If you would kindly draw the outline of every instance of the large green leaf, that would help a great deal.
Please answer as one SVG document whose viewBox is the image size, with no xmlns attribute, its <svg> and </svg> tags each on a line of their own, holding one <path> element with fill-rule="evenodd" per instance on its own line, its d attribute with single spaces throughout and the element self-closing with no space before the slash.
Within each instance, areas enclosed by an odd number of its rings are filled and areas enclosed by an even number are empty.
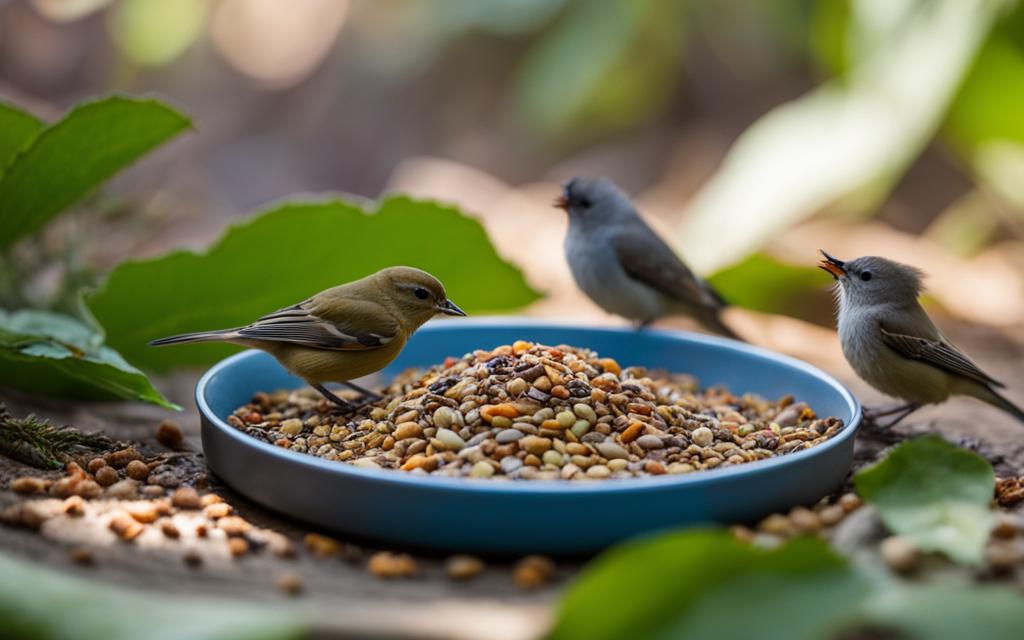
<svg viewBox="0 0 1024 640">
<path fill-rule="evenodd" d="M 36 230 L 61 211 L 92 191 L 107 179 L 142 155 L 190 126 L 189 119 L 154 99 L 138 99 L 116 96 L 77 105 L 60 121 L 42 131 L 29 146 L 21 151 L 0 177 L 0 250 L 23 236 Z"/>
<path fill-rule="evenodd" d="M 0 627 L 0 637 L 30 640 L 80 640 L 88 638 L 102 638 L 106 640 L 175 640 L 186 638 L 193 640 L 279 640 L 305 637 L 305 629 L 298 617 L 285 611 L 283 607 L 263 607 L 226 600 L 186 599 L 174 596 L 151 594 L 98 584 L 96 579 L 84 580 L 64 575 L 4 555 L 0 557 Z"/>
<path fill-rule="evenodd" d="M 975 453 L 958 448 L 934 434 L 903 443 L 891 451 L 884 460 L 858 473 L 854 479 L 858 493 L 878 509 L 882 519 L 891 531 L 906 537 L 923 550 L 940 551 L 962 562 L 981 563 L 984 545 L 995 520 L 990 508 L 994 487 L 994 473 L 990 464 Z"/>
<path fill-rule="evenodd" d="M 358 206 L 341 200 L 284 204 L 230 228 L 205 254 L 180 251 L 159 258 L 121 264 L 86 302 L 109 336 L 109 344 L 138 366 L 163 371 L 178 366 L 209 364 L 236 348 L 217 344 L 184 345 L 172 348 L 148 348 L 149 340 L 177 333 L 243 325 L 266 313 L 301 300 L 325 288 L 365 276 L 387 266 L 408 265 L 424 269 L 442 280 L 451 298 L 469 313 L 512 311 L 537 299 L 538 295 L 524 280 L 519 270 L 496 254 L 481 225 L 453 208 L 435 203 L 394 196 L 382 202 L 375 213 L 367 213 Z"/>
<path fill-rule="evenodd" d="M 31 115 L 6 104 L 0 103 L 0 175 L 17 154 L 29 144 L 45 126 L 43 122 Z"/>
<path fill-rule="evenodd" d="M 793 224 L 839 201 L 851 212 L 872 212 L 933 136 L 965 74 L 1007 0 L 851 0 L 851 32 L 846 39 L 850 64 L 845 75 L 765 114 L 739 137 L 715 174 L 691 201 L 677 236 L 682 251 L 699 271 L 711 271 L 748 255 Z"/>
<path fill-rule="evenodd" d="M 771 551 L 742 543 L 723 531 L 695 531 L 665 535 L 616 547 L 588 566 L 562 600 L 552 638 L 592 640 L 626 638 L 733 638 L 794 639 L 820 636 L 820 630 L 834 624 L 849 607 L 854 607 L 865 590 L 865 583 L 845 569 L 845 562 L 819 540 L 797 539 Z M 802 613 L 786 620 L 786 625 L 758 625 L 757 619 L 793 607 Z M 738 606 L 744 608 L 744 616 L 728 615 Z"/>
<path fill-rule="evenodd" d="M 991 586 L 934 584 L 916 587 L 904 586 L 898 583 L 887 582 L 865 603 L 864 616 L 875 625 L 900 630 L 908 637 L 920 640 L 961 640 L 975 637 L 979 640 L 1018 640 L 1024 631 L 1024 601 L 1020 594 L 1006 588 Z"/>
<path fill-rule="evenodd" d="M 9 313 L 0 310 L 0 386 L 8 386 L 53 396 L 98 400 L 136 399 L 175 409 L 151 384 L 145 375 L 129 364 L 114 350 L 102 344 L 102 337 L 74 318 L 51 312 L 27 310 Z"/>
<path fill-rule="evenodd" d="M 954 640 L 967 637 L 1003 640 L 1019 637 L 1024 624 L 1024 599 L 1010 589 L 958 584 L 913 585 L 874 570 L 861 570 L 834 553 L 822 539 L 793 539 L 772 551 L 736 541 L 726 530 L 667 533 L 614 548 L 590 564 L 566 593 L 558 609 L 550 638 L 557 640 L 593 640 L 628 638 L 676 640 L 749 640 L 830 640 L 842 637 L 903 637 L 924 640 Z"/>
</svg>

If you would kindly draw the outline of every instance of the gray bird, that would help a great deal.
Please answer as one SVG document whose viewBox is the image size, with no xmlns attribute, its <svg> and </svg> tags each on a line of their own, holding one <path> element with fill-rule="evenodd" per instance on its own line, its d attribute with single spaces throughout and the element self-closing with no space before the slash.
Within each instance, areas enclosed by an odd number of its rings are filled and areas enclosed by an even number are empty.
<svg viewBox="0 0 1024 640">
<path fill-rule="evenodd" d="M 940 333 L 918 301 L 922 288 L 922 273 L 918 269 L 879 257 L 867 256 L 844 262 L 822 251 L 824 258 L 818 265 L 837 279 L 838 331 L 844 355 L 856 373 L 877 390 L 902 400 L 905 404 L 890 409 L 864 413 L 870 417 L 897 416 L 886 426 L 891 426 L 923 405 L 943 402 L 953 395 L 971 396 L 1003 410 L 1024 422 L 1024 412 L 995 390 L 1005 386 L 984 372 Z"/>
<path fill-rule="evenodd" d="M 664 316 L 685 315 L 692 317 L 709 330 L 731 338 L 740 339 L 721 319 L 721 312 L 727 305 L 724 299 L 706 282 L 696 276 L 675 253 L 641 218 L 626 195 L 608 179 L 576 177 L 567 182 L 553 205 L 568 212 L 569 227 L 564 244 L 567 261 L 577 285 L 599 306 L 606 311 L 634 321 L 641 328 Z"/>
</svg>

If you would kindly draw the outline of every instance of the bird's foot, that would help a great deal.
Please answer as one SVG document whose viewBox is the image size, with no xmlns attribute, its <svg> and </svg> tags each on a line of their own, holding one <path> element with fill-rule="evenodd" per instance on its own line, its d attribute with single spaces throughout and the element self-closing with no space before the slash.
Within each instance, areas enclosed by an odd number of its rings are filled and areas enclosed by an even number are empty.
<svg viewBox="0 0 1024 640">
<path fill-rule="evenodd" d="M 649 319 L 639 320 L 634 323 L 634 329 L 637 331 L 642 331 L 650 327 L 654 323 L 655 319 L 653 318 L 647 318 Z"/>
</svg>

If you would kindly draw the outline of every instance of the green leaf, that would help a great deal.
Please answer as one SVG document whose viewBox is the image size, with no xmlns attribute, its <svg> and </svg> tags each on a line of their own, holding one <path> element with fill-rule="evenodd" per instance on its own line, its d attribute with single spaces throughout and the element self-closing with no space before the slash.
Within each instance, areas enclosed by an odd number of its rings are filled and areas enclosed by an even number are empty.
<svg viewBox="0 0 1024 640">
<path fill-rule="evenodd" d="M 107 330 L 109 344 L 137 365 L 162 372 L 177 366 L 205 366 L 238 349 L 229 345 L 202 344 L 160 348 L 147 347 L 149 340 L 178 333 L 238 326 L 332 286 L 354 280 L 388 266 L 407 265 L 421 268 L 440 278 L 452 299 L 469 313 L 511 311 L 538 299 L 538 295 L 523 279 L 520 271 L 497 255 L 480 224 L 450 206 L 396 196 L 383 201 L 375 213 L 367 213 L 354 204 L 339 200 L 287 203 L 232 227 L 204 254 L 181 251 L 151 260 L 124 263 L 115 269 L 97 291 L 87 297 L 87 303 L 96 320 Z"/>
<path fill-rule="evenodd" d="M 9 164 L 39 133 L 45 127 L 44 123 L 31 115 L 6 104 L 0 103 L 0 177 Z"/>
<path fill-rule="evenodd" d="M 94 400 L 137 399 L 170 408 L 178 408 L 166 400 L 151 384 L 145 375 L 129 364 L 114 350 L 102 344 L 102 337 L 74 318 L 51 312 L 24 310 L 8 314 L 0 309 L 0 385 L 55 396 Z"/>
<path fill-rule="evenodd" d="M 830 280 L 826 274 L 815 267 L 800 266 L 781 262 L 763 253 L 755 253 L 738 263 L 717 272 L 708 279 L 711 285 L 732 305 L 761 312 L 787 315 L 825 324 L 832 323 L 833 300 L 829 290 Z"/>
<path fill-rule="evenodd" d="M 818 538 L 796 538 L 770 550 L 739 542 L 725 530 L 695 530 L 665 534 L 627 543 L 604 553 L 584 569 L 575 583 L 565 592 L 549 637 L 553 640 L 594 640 L 626 638 L 677 640 L 748 640 L 821 640 L 852 637 L 901 637 L 935 640 L 955 640 L 968 637 L 1000 639 L 1018 638 L 1024 625 L 1024 610 L 1020 596 L 1009 589 L 963 584 L 931 584 L 925 587 L 903 582 L 889 574 L 852 566 Z"/>
<path fill-rule="evenodd" d="M 604 554 L 587 567 L 562 600 L 551 637 L 555 639 L 694 638 L 744 639 L 752 637 L 752 628 L 757 628 L 756 637 L 765 640 L 821 637 L 824 631 L 850 616 L 867 588 L 863 580 L 846 570 L 845 562 L 818 539 L 795 539 L 772 551 L 739 542 L 725 531 L 692 531 L 669 534 L 625 544 Z M 773 617 L 778 611 L 801 611 L 799 616 L 786 616 L 786 624 L 752 626 L 756 620 Z M 733 615 L 738 607 L 744 611 L 742 616 Z"/>
<path fill-rule="evenodd" d="M 136 99 L 116 96 L 77 105 L 60 121 L 42 131 L 14 160 L 0 178 L 0 249 L 7 247 L 18 239 L 38 229 L 54 216 L 89 193 L 117 172 L 147 152 L 190 126 L 188 118 L 154 99 Z"/>
<path fill-rule="evenodd" d="M 978 564 L 982 561 L 984 544 L 995 521 L 990 505 L 994 489 L 994 473 L 990 464 L 975 453 L 958 448 L 935 435 L 928 435 L 904 443 L 895 448 L 881 462 L 859 472 L 854 478 L 858 493 L 877 508 L 883 521 L 892 532 L 906 537 L 922 550 L 942 552 L 954 559 L 967 563 Z"/>
<path fill-rule="evenodd" d="M 280 640 L 305 637 L 306 631 L 298 616 L 286 612 L 285 607 L 263 607 L 220 599 L 191 599 L 128 590 L 71 577 L 0 554 L 0 557 L 0 617 L 0 637 L 33 640 L 78 640 L 84 638 L 102 638 L 106 640 L 176 640 L 182 638 L 193 640 Z"/>
<path fill-rule="evenodd" d="M 681 251 L 698 271 L 709 272 L 752 253 L 798 221 L 837 203 L 852 213 L 872 212 L 937 131 L 957 88 L 1007 0 L 936 0 L 925 4 L 914 0 L 851 0 L 849 67 L 844 78 L 832 80 L 802 97 L 773 109 L 748 128 L 730 149 L 720 168 L 691 201 L 677 236 Z"/>
<path fill-rule="evenodd" d="M 968 638 L 991 640 L 1018 640 L 1024 629 L 1024 604 L 1019 593 L 1006 588 L 976 585 L 931 585 L 916 587 L 905 586 L 898 583 L 886 583 L 887 587 L 879 590 L 866 602 L 864 616 L 876 625 L 901 630 L 907 637 L 930 640 L 961 640 Z"/>
</svg>

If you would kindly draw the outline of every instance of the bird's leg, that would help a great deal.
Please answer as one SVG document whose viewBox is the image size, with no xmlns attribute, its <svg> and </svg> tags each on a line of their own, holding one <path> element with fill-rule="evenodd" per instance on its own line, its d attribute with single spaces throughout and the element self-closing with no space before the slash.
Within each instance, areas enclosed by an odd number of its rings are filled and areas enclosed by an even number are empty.
<svg viewBox="0 0 1024 640">
<path fill-rule="evenodd" d="M 879 411 L 865 411 L 864 414 L 866 421 L 876 428 L 886 430 L 890 429 L 922 406 L 918 403 L 909 403 L 895 407 Z M 882 425 L 878 420 L 879 417 L 896 416 Z"/>
<path fill-rule="evenodd" d="M 863 410 L 863 414 L 866 419 L 871 420 L 892 415 L 903 412 L 907 409 L 908 406 L 912 406 L 912 403 L 902 403 L 886 407 L 874 407 L 870 408 L 866 407 Z"/>
<path fill-rule="evenodd" d="M 357 406 L 381 400 L 384 397 L 379 394 L 354 383 L 347 381 L 343 381 L 341 384 L 356 392 L 360 393 L 363 396 Z"/>
<path fill-rule="evenodd" d="M 353 404 L 337 396 L 321 384 L 315 383 L 310 383 L 312 387 L 316 390 L 325 398 L 335 404 L 343 410 L 341 411 L 349 412 L 354 410 L 355 408 Z"/>
</svg>

